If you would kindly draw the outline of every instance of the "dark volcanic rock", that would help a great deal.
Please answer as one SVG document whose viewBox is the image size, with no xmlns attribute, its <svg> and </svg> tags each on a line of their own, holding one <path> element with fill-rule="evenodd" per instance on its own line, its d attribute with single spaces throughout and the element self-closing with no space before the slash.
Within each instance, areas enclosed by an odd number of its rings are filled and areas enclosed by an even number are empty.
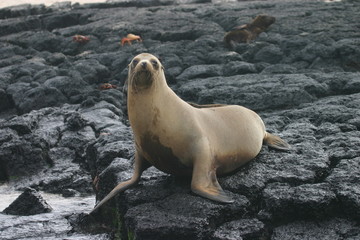
<svg viewBox="0 0 360 240">
<path fill-rule="evenodd" d="M 8 109 L 12 107 L 12 104 L 10 99 L 5 90 L 0 88 L 0 112 L 4 110 Z"/>
<path fill-rule="evenodd" d="M 274 183 L 276 184 L 271 184 L 266 187 L 263 192 L 264 194 L 263 198 L 265 203 L 265 210 L 271 213 L 273 218 L 277 218 L 282 221 L 296 219 L 312 219 L 322 217 L 329 215 L 334 215 L 334 211 L 336 203 L 336 195 L 331 190 L 329 184 L 306 184 L 294 187 L 284 184 Z"/>
<path fill-rule="evenodd" d="M 29 186 L 37 189 L 68 196 L 91 193 L 95 189 L 98 201 L 120 182 L 132 177 L 134 146 L 132 133 L 127 118 L 125 83 L 130 59 L 142 52 L 148 52 L 161 57 L 169 85 L 184 100 L 202 104 L 216 103 L 239 104 L 257 111 L 264 121 L 268 131 L 284 138 L 292 147 L 292 151 L 280 152 L 264 147 L 256 159 L 234 173 L 219 179 L 221 186 L 237 201 L 230 205 L 222 205 L 196 196 L 190 192 L 190 179 L 179 179 L 151 168 L 144 172 L 139 185 L 121 194 L 105 205 L 96 219 L 113 227 L 114 235 L 126 239 L 264 239 L 359 239 L 360 191 L 359 181 L 360 131 L 360 56 L 358 22 L 360 7 L 359 1 L 346 1 L 327 3 L 320 1 L 245 1 L 231 2 L 192 0 L 144 0 L 134 1 L 120 0 L 107 3 L 82 5 L 67 3 L 46 7 L 42 5 L 24 5 L 0 10 L 0 181 L 7 181 L 19 190 Z M 273 15 L 277 21 L 250 44 L 237 44 L 231 52 L 221 42 L 226 32 L 249 21 L 259 14 Z M 129 33 L 140 35 L 143 41 L 121 46 L 120 40 Z M 74 42 L 72 38 L 77 33 L 91 38 L 86 44 Z M 110 83 L 117 88 L 102 90 L 102 83 Z"/>
<path fill-rule="evenodd" d="M 63 103 L 67 102 L 66 98 L 58 89 L 50 87 L 42 86 L 38 86 L 32 87 L 28 85 L 25 91 L 18 90 L 18 86 L 10 86 L 8 91 L 12 95 L 15 105 L 18 109 L 20 113 L 26 113 L 32 110 L 36 109 L 40 109 L 46 107 L 58 106 Z"/>
<path fill-rule="evenodd" d="M 274 229 L 274 233 L 271 239 L 276 240 L 294 240 L 309 239 L 313 240 L 318 239 L 349 239 L 354 240 L 359 237 L 359 226 L 354 222 L 348 220 L 335 218 L 336 219 L 318 222 L 305 222 L 303 221 L 291 223 Z"/>
<path fill-rule="evenodd" d="M 249 74 L 247 75 L 239 75 L 228 77 L 217 77 L 202 79 L 196 79 L 183 84 L 176 90 L 185 100 L 202 103 L 223 103 L 243 105 L 255 110 L 273 109 L 299 105 L 303 103 L 314 101 L 317 97 L 329 94 L 329 87 L 326 83 L 320 82 L 304 74 L 268 75 L 259 75 Z M 355 73 L 352 77 L 356 80 L 360 75 Z"/>
<path fill-rule="evenodd" d="M 14 215 L 19 215 L 24 216 L 50 212 L 52 209 L 46 202 L 42 197 L 36 190 L 31 188 L 27 188 L 20 196 L 3 211 L 4 213 Z"/>
<path fill-rule="evenodd" d="M 349 216 L 353 216 L 354 218 L 359 219 L 360 213 L 360 191 L 359 180 L 360 160 L 358 157 L 353 159 L 345 159 L 341 160 L 332 173 L 326 180 L 326 181 L 330 183 L 335 192 L 336 193 L 343 210 L 345 214 Z"/>
<path fill-rule="evenodd" d="M 257 219 L 240 219 L 242 220 L 231 221 L 233 222 L 228 222 L 224 224 L 215 231 L 213 239 L 216 240 L 230 240 L 253 239 L 261 239 L 265 238 L 266 232 L 264 223 L 263 223 Z"/>
<path fill-rule="evenodd" d="M 41 4 L 37 5 L 23 4 L 21 5 L 13 6 L 5 8 L 0 9 L 0 19 L 13 18 L 22 16 L 35 15 L 47 13 L 52 11 L 44 6 L 46 5 Z"/>
<path fill-rule="evenodd" d="M 200 78 L 205 78 L 209 77 L 222 75 L 222 70 L 220 66 L 216 65 L 194 65 L 196 66 L 192 66 L 184 70 L 183 73 L 178 76 L 177 77 L 178 80 L 186 80 L 196 78 L 202 77 Z"/>
<path fill-rule="evenodd" d="M 131 233 L 137 238 L 144 239 L 164 239 L 175 238 L 179 239 L 192 238 L 209 238 L 212 224 L 217 224 L 224 218 L 231 218 L 237 215 L 244 214 L 249 203 L 247 199 L 242 196 L 238 196 L 234 204 L 228 205 L 223 205 L 206 201 L 200 197 L 187 194 L 175 194 L 160 201 L 153 203 L 142 204 L 130 209 L 125 216 L 127 225 L 135 232 Z"/>
</svg>

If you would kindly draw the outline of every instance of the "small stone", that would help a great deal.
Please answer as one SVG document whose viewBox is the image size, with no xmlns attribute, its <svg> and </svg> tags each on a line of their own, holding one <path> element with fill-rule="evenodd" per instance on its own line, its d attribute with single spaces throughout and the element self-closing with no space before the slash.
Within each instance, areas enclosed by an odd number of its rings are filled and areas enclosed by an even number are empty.
<svg viewBox="0 0 360 240">
<path fill-rule="evenodd" d="M 62 196 L 66 198 L 70 197 L 79 196 L 80 196 L 80 193 L 77 191 L 73 189 L 64 189 L 62 192 Z"/>
<path fill-rule="evenodd" d="M 23 216 L 34 215 L 42 213 L 47 213 L 52 211 L 51 207 L 36 190 L 28 187 L 25 190 L 22 194 L 3 211 L 4 213 L 12 215 L 18 215 Z"/>
</svg>

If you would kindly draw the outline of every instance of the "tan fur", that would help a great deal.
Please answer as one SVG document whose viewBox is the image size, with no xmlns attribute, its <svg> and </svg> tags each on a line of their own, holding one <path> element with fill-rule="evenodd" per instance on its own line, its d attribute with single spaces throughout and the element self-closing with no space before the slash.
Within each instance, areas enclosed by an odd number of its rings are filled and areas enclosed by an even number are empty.
<svg viewBox="0 0 360 240">
<path fill-rule="evenodd" d="M 250 23 L 246 24 L 236 27 L 231 31 L 226 33 L 224 37 L 224 41 L 226 46 L 229 47 L 234 47 L 235 42 L 236 43 L 249 43 L 257 38 L 258 35 L 266 30 L 269 26 L 275 22 L 275 18 L 271 16 L 265 15 L 259 15 Z"/>
<path fill-rule="evenodd" d="M 167 173 L 191 177 L 192 181 L 191 186 L 192 191 L 204 197 L 220 202 L 228 203 L 234 201 L 224 193 L 215 176 L 229 173 L 237 169 L 255 157 L 261 149 L 263 141 L 269 137 L 262 120 L 256 113 L 244 107 L 233 105 L 205 105 L 189 104 L 178 97 L 167 85 L 162 65 L 157 58 L 150 54 L 144 53 L 135 57 L 129 66 L 128 91 L 128 112 L 130 124 L 132 128 L 136 147 L 135 166 L 135 173 L 132 179 L 126 183 L 121 183 L 97 205 L 93 212 L 117 193 L 125 190 L 139 181 L 142 171 L 151 165 Z"/>
</svg>

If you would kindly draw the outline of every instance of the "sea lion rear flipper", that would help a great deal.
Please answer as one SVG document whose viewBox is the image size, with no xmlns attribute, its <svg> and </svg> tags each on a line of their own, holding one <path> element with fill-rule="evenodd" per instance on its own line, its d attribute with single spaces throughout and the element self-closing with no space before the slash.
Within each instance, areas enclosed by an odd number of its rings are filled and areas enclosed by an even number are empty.
<svg viewBox="0 0 360 240">
<path fill-rule="evenodd" d="M 291 146 L 289 144 L 279 137 L 271 134 L 267 132 L 266 133 L 266 134 L 263 141 L 265 142 L 263 143 L 273 148 L 280 150 L 290 150 L 291 148 Z"/>
<path fill-rule="evenodd" d="M 191 186 L 191 190 L 195 193 L 201 196 L 218 202 L 225 203 L 231 203 L 235 201 L 227 195 L 221 187 L 217 180 L 216 173 L 216 169 L 212 165 L 212 161 L 200 161 L 204 159 L 198 159 L 194 163 Z"/>
<path fill-rule="evenodd" d="M 225 203 L 233 203 L 234 201 L 233 199 L 226 194 L 220 186 L 217 187 L 213 185 L 214 186 L 206 186 L 208 187 L 203 186 L 193 187 L 191 188 L 194 193 L 198 195 L 218 202 Z"/>
</svg>

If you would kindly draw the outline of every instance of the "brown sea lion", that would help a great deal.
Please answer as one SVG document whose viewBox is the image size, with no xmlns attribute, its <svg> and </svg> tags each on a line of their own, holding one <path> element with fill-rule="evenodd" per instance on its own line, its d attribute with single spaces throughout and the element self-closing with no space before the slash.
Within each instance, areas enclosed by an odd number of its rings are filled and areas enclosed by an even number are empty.
<svg viewBox="0 0 360 240">
<path fill-rule="evenodd" d="M 255 157 L 259 152 L 263 143 L 278 149 L 286 150 L 291 147 L 280 138 L 266 132 L 264 124 L 260 117 L 254 112 L 244 107 L 236 105 L 205 105 L 189 104 L 177 96 L 166 83 L 163 66 L 155 56 L 147 53 L 142 53 L 134 58 L 129 65 L 128 84 L 128 114 L 135 141 L 135 153 L 134 176 L 129 180 L 119 184 L 91 211 L 94 212 L 107 201 L 118 193 L 124 191 L 139 182 L 142 172 L 152 165 L 166 173 L 191 177 L 191 188 L 193 192 L 206 198 L 225 203 L 234 202 L 231 198 L 227 196 L 217 181 L 217 175 L 223 175 L 234 171 Z"/>
<path fill-rule="evenodd" d="M 275 17 L 269 16 L 270 15 L 265 15 L 261 14 L 263 15 L 259 15 L 250 23 L 246 24 L 236 27 L 231 31 L 226 33 L 224 37 L 224 42 L 227 47 L 234 47 L 235 43 L 249 43 L 253 40 L 257 38 L 258 35 L 266 30 L 269 26 L 275 22 Z"/>
</svg>

